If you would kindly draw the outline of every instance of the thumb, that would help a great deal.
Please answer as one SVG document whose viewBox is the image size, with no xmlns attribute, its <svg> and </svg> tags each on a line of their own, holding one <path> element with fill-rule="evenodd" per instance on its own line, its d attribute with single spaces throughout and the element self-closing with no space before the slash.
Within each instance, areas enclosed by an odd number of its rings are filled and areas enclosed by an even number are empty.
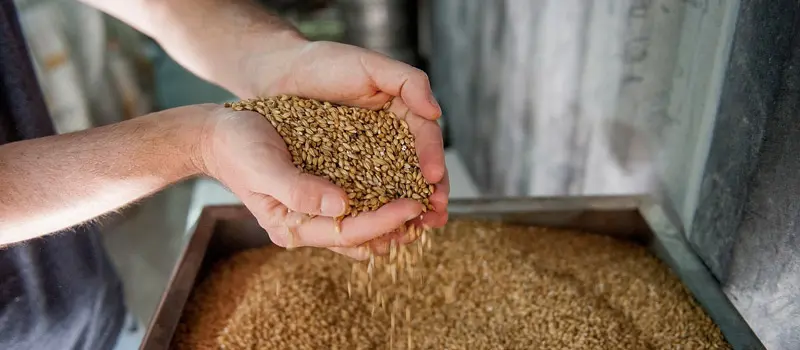
<svg viewBox="0 0 800 350">
<path fill-rule="evenodd" d="M 312 215 L 320 215 L 330 217 L 336 217 L 344 215 L 348 206 L 347 197 L 344 190 L 324 178 L 305 173 L 298 169 L 293 164 L 286 162 L 274 162 L 267 177 L 271 183 L 267 186 L 267 194 L 275 198 L 291 210 Z"/>
</svg>

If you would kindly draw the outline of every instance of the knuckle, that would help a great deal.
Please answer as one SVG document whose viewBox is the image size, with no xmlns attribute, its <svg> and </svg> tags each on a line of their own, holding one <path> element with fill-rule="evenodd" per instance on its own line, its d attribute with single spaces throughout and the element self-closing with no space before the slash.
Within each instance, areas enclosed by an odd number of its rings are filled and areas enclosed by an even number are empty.
<svg viewBox="0 0 800 350">
<path fill-rule="evenodd" d="M 284 239 L 281 238 L 285 236 L 285 234 L 281 231 L 285 230 L 280 228 L 274 227 L 267 229 L 267 232 L 271 242 L 277 246 L 285 248 L 286 247 L 286 243 Z"/>
<path fill-rule="evenodd" d="M 287 208 L 276 200 L 272 200 L 269 204 L 265 206 L 264 211 L 259 217 L 259 224 L 265 229 L 274 227 L 278 227 L 282 226 L 285 222 L 288 216 Z"/>
<path fill-rule="evenodd" d="M 266 232 L 271 242 L 276 245 L 282 247 L 286 247 L 286 241 L 281 237 L 284 237 L 284 227 L 274 225 L 270 222 L 273 220 L 268 217 L 263 216 L 257 218 L 258 223 Z"/>
<path fill-rule="evenodd" d="M 304 186 L 303 176 L 297 176 L 290 188 L 289 197 L 289 203 L 286 203 L 288 207 L 295 211 L 297 211 L 308 214 L 319 214 L 321 210 L 321 196 L 317 193 Z"/>
<path fill-rule="evenodd" d="M 348 235 L 342 234 L 341 234 L 337 240 L 336 245 L 336 246 L 345 247 L 349 247 L 357 245 L 357 243 L 354 243 L 352 237 L 351 239 Z"/>
<path fill-rule="evenodd" d="M 364 242 L 359 242 L 356 240 L 350 235 L 345 232 L 342 232 L 342 233 L 338 235 L 338 240 L 337 238 L 336 246 L 345 247 L 354 247 Z"/>
<path fill-rule="evenodd" d="M 424 83 L 429 83 L 430 81 L 430 79 L 427 73 L 420 69 L 416 68 L 415 69 L 415 75 Z"/>
</svg>

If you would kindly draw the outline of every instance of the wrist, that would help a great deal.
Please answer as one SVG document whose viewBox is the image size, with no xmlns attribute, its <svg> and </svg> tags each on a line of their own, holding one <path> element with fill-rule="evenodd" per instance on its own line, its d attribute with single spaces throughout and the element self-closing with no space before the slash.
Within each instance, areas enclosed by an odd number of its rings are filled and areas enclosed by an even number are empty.
<svg viewBox="0 0 800 350">
<path fill-rule="evenodd" d="M 242 87 L 240 97 L 245 98 L 264 97 L 273 95 L 272 86 L 287 72 L 291 69 L 292 62 L 296 59 L 297 55 L 310 41 L 294 30 L 286 30 L 275 32 L 268 36 L 255 35 L 248 47 L 242 49 L 240 71 L 236 76 L 239 80 Z"/>
<path fill-rule="evenodd" d="M 223 106 L 216 104 L 203 104 L 183 107 L 189 110 L 187 114 L 193 118 L 186 136 L 186 148 L 189 156 L 187 165 L 191 170 L 193 175 L 214 176 L 214 164 L 213 154 L 214 138 L 217 124 L 224 110 Z"/>
<path fill-rule="evenodd" d="M 157 26 L 153 29 L 154 39 L 181 65 L 199 77 L 223 87 L 241 98 L 255 97 L 264 93 L 256 85 L 259 80 L 264 81 L 259 74 L 265 66 L 282 65 L 279 61 L 262 59 L 304 44 L 308 41 L 293 26 L 267 11 L 262 5 L 251 1 L 240 1 L 234 2 L 218 0 L 191 1 L 187 0 L 175 0 L 173 1 L 153 1 L 158 9 Z"/>
<path fill-rule="evenodd" d="M 179 107 L 158 112 L 144 118 L 150 119 L 155 128 L 159 130 L 156 135 L 161 140 L 159 149 L 168 151 L 171 155 L 170 160 L 164 160 L 175 167 L 173 171 L 177 171 L 176 177 L 183 178 L 208 174 L 208 167 L 204 155 L 208 143 L 210 131 L 212 129 L 215 110 L 222 107 L 212 104 Z"/>
</svg>

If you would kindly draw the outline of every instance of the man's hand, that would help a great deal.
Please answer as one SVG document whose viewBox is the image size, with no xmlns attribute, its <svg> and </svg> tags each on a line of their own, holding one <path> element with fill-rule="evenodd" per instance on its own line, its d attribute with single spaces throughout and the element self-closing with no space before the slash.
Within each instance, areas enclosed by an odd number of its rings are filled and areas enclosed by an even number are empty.
<svg viewBox="0 0 800 350">
<path fill-rule="evenodd" d="M 449 185 L 445 164 L 441 129 L 435 120 L 441 116 L 440 107 L 433 96 L 428 78 L 423 71 L 375 52 L 353 46 L 328 42 L 311 42 L 298 39 L 294 45 L 285 46 L 281 49 L 264 52 L 256 49 L 246 60 L 250 66 L 247 79 L 252 85 L 251 95 L 268 96 L 283 94 L 300 96 L 377 110 L 390 101 L 392 110 L 399 118 L 405 119 L 416 139 L 416 147 L 422 171 L 427 181 L 436 187 L 431 199 L 435 211 L 424 214 L 422 223 L 431 227 L 441 227 L 446 223 Z"/>
<path fill-rule="evenodd" d="M 254 1 L 204 0 L 82 0 L 132 25 L 157 40 L 175 60 L 198 76 L 221 86 L 243 98 L 281 94 L 287 94 L 369 108 L 380 108 L 387 102 L 392 101 L 391 110 L 407 121 L 416 139 L 416 146 L 423 174 L 429 183 L 435 184 L 435 191 L 431 198 L 434 210 L 423 215 L 423 223 L 434 228 L 446 224 L 449 186 L 445 164 L 441 131 L 435 120 L 441 115 L 441 111 L 432 94 L 427 77 L 422 71 L 377 53 L 352 46 L 326 42 L 308 42 L 288 23 L 269 13 Z M 254 209 L 256 216 L 263 215 L 263 209 Z M 222 175 L 223 181 L 233 182 Z"/>
<path fill-rule="evenodd" d="M 201 145 L 202 171 L 218 179 L 237 195 L 256 217 L 262 227 L 266 229 L 274 243 L 284 247 L 312 246 L 329 248 L 340 253 L 359 259 L 367 258 L 367 251 L 355 247 L 369 241 L 375 249 L 382 249 L 377 245 L 394 238 L 403 244 L 407 236 L 395 230 L 406 222 L 418 217 L 422 211 L 422 205 L 414 200 L 406 199 L 394 201 L 373 212 L 363 213 L 354 218 L 348 217 L 341 222 L 341 231 L 337 232 L 333 217 L 344 215 L 347 197 L 342 189 L 323 178 L 303 173 L 293 165 L 292 160 L 283 140 L 268 121 L 257 113 L 246 111 L 235 111 L 217 106 L 209 105 L 212 115 L 203 133 Z"/>
<path fill-rule="evenodd" d="M 259 114 L 245 111 L 237 112 L 212 104 L 171 109 L 111 125 L 73 133 L 11 143 L 0 146 L 0 229 L 0 246 L 33 238 L 70 227 L 106 214 L 188 177 L 203 174 L 213 176 L 228 186 L 254 214 L 276 244 L 284 246 L 308 246 L 325 247 L 356 258 L 365 258 L 368 251 L 354 247 L 366 242 L 379 251 L 391 238 L 403 243 L 409 238 L 394 230 L 421 213 L 422 205 L 414 200 L 401 200 L 390 203 L 376 211 L 341 221 L 341 232 L 336 232 L 332 218 L 345 212 L 345 196 L 343 190 L 322 178 L 301 173 L 293 164 L 283 141 L 268 121 Z M 318 215 L 313 220 L 302 213 Z"/>
</svg>

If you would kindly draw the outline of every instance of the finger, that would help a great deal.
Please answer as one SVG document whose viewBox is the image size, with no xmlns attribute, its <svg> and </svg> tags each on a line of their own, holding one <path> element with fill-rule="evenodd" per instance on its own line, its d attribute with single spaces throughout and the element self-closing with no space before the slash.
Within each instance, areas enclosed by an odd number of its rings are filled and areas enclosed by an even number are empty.
<svg viewBox="0 0 800 350">
<path fill-rule="evenodd" d="M 419 237 L 405 227 L 397 229 L 385 235 L 366 243 L 366 245 L 373 254 L 380 255 L 385 255 L 389 254 L 392 244 L 398 246 L 410 244 L 416 240 Z"/>
<path fill-rule="evenodd" d="M 287 248 L 297 248 L 305 245 L 297 235 L 297 227 L 312 219 L 309 215 L 291 210 L 273 197 L 258 193 L 252 192 L 239 196 L 245 206 L 254 214 L 260 226 L 266 230 L 272 243 L 279 246 Z"/>
<path fill-rule="evenodd" d="M 394 100 L 390 110 L 408 123 L 410 131 L 415 135 L 417 154 L 420 160 L 420 167 L 428 183 L 435 183 L 435 191 L 430 197 L 431 202 L 434 207 L 434 211 L 423 214 L 422 224 L 431 227 L 441 227 L 445 225 L 448 219 L 447 207 L 450 189 L 444 154 L 441 130 L 438 124 L 415 115 L 405 105 L 402 101 Z"/>
<path fill-rule="evenodd" d="M 219 142 L 230 144 L 226 147 L 238 152 L 227 156 L 237 158 L 245 167 L 238 175 L 249 191 L 265 194 L 276 198 L 292 210 L 315 215 L 338 216 L 346 212 L 347 198 L 343 190 L 326 179 L 304 173 L 294 165 L 285 143 L 276 130 L 259 114 L 252 112 L 235 112 L 237 117 L 236 122 L 243 124 L 237 133 L 232 133 Z"/>
<path fill-rule="evenodd" d="M 272 196 L 291 210 L 307 214 L 334 217 L 343 215 L 346 211 L 348 204 L 345 191 L 328 180 L 324 178 L 305 173 L 295 167 L 288 158 L 270 162 L 271 165 L 264 175 L 264 181 L 269 181 L 265 194 Z"/>
<path fill-rule="evenodd" d="M 326 249 L 328 249 L 339 254 L 346 256 L 359 261 L 363 261 L 369 259 L 369 252 L 366 248 L 358 247 L 331 247 Z"/>
<path fill-rule="evenodd" d="M 430 211 L 423 214 L 420 222 L 425 226 L 432 228 L 440 228 L 446 225 L 449 218 L 449 213 L 446 211 Z"/>
<path fill-rule="evenodd" d="M 437 228 L 443 226 L 441 222 L 446 220 L 448 214 L 445 212 L 441 212 L 429 211 L 422 214 L 416 219 L 411 222 L 418 227 L 429 228 Z"/>
<path fill-rule="evenodd" d="M 275 236 L 281 237 L 285 236 L 291 238 L 294 246 L 335 247 L 354 247 L 382 236 L 393 231 L 408 221 L 420 215 L 422 211 L 422 205 L 416 201 L 408 199 L 398 199 L 383 206 L 376 211 L 370 212 L 364 212 L 355 217 L 347 217 L 338 225 L 341 231 L 337 232 L 335 222 L 333 218 L 319 216 L 306 220 L 299 225 L 289 216 L 289 223 L 270 226 L 275 231 L 280 233 Z M 271 225 L 269 221 L 265 221 L 267 225 Z"/>
<path fill-rule="evenodd" d="M 442 227 L 447 223 L 449 217 L 447 209 L 449 201 L 450 186 L 449 183 L 449 177 L 446 172 L 441 183 L 436 184 L 434 192 L 430 197 L 430 201 L 434 209 L 433 211 L 430 211 L 423 214 L 421 223 L 424 225 L 435 228 Z"/>
<path fill-rule="evenodd" d="M 410 231 L 405 228 L 401 228 L 393 231 L 378 238 L 368 242 L 358 247 L 335 247 L 327 248 L 335 252 L 352 258 L 358 260 L 365 260 L 369 258 L 370 253 L 377 255 L 388 255 L 393 241 L 397 246 L 409 244 L 416 240 L 418 236 L 414 234 L 409 234 Z"/>
<path fill-rule="evenodd" d="M 398 228 L 384 235 L 374 239 L 362 245 L 374 254 L 379 255 L 384 255 L 388 254 L 392 241 L 394 244 L 403 243 L 399 241 L 401 240 L 405 234 L 405 230 L 402 228 Z"/>
<path fill-rule="evenodd" d="M 446 211 L 449 201 L 450 189 L 449 174 L 447 170 L 445 170 L 445 174 L 440 182 L 435 185 L 434 193 L 430 196 L 430 200 L 433 206 L 435 211 Z"/>
<path fill-rule="evenodd" d="M 287 217 L 292 213 L 283 204 L 271 197 L 263 194 L 246 191 L 238 191 L 234 190 L 234 193 L 255 217 L 259 225 L 266 230 L 272 243 L 282 247 L 295 247 L 292 237 L 287 236 L 288 231 L 283 228 L 284 223 L 291 220 Z"/>
<path fill-rule="evenodd" d="M 405 120 L 408 125 L 409 129 L 415 137 L 415 147 L 423 175 L 428 183 L 439 183 L 442 179 L 446 170 L 443 140 L 441 129 L 437 122 L 420 117 L 411 111 L 404 102 L 395 99 L 392 104 L 389 110 L 401 119 Z"/>
<path fill-rule="evenodd" d="M 413 112 L 427 119 L 434 120 L 441 116 L 441 109 L 433 94 L 427 74 L 421 70 L 402 62 L 390 58 L 386 56 L 370 52 L 365 53 L 361 61 L 363 67 L 378 89 L 393 96 L 399 96 Z"/>
</svg>

